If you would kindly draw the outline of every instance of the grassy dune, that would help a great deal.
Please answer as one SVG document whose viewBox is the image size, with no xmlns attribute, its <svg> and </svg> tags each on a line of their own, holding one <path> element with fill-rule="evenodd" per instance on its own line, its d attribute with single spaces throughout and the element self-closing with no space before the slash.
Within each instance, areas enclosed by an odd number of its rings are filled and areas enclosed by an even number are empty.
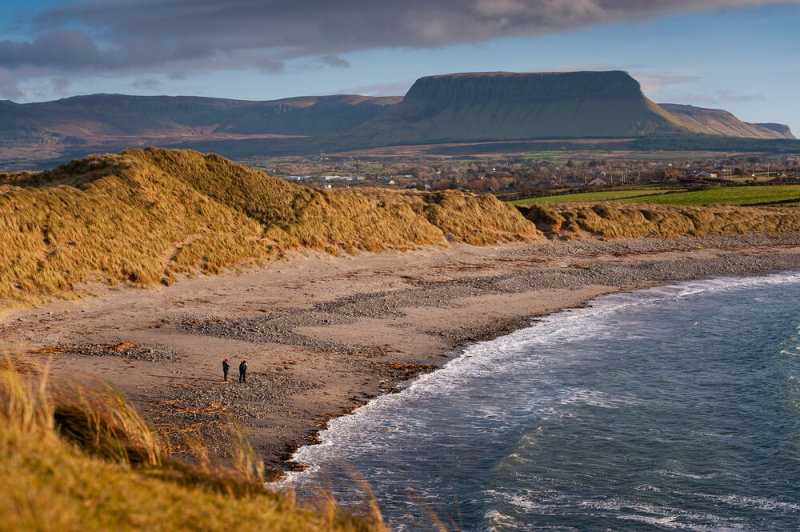
<svg viewBox="0 0 800 532">
<path fill-rule="evenodd" d="M 151 148 L 77 160 L 47 172 L 0 174 L 0 305 L 35 303 L 52 297 L 75 297 L 84 283 L 98 282 L 114 285 L 121 282 L 137 286 L 172 283 L 177 274 L 201 271 L 210 275 L 243 263 L 280 257 L 288 250 L 306 247 L 331 253 L 404 249 L 450 241 L 479 245 L 497 241 L 536 238 L 540 233 L 514 209 L 491 197 L 479 198 L 459 192 L 427 193 L 374 190 L 316 190 L 275 179 L 214 155 Z"/>
<path fill-rule="evenodd" d="M 96 389 L 50 384 L 45 372 L 21 376 L 18 364 L 0 359 L 0 517 L 3 530 L 89 531 L 94 530 L 208 530 L 355 531 L 384 530 L 379 513 L 372 507 L 360 518 L 345 514 L 331 502 L 322 500 L 313 510 L 300 508 L 290 498 L 264 490 L 245 446 L 240 445 L 230 467 L 198 461 L 196 466 L 170 461 L 158 436 L 152 433 L 135 410 L 114 390 L 104 386 Z"/>
<path fill-rule="evenodd" d="M 721 205 L 711 206 L 680 206 L 645 204 L 625 204 L 609 202 L 605 203 L 563 203 L 517 206 L 527 219 L 535 223 L 539 229 L 550 235 L 570 235 L 585 231 L 607 238 L 660 237 L 718 235 L 736 233 L 756 232 L 775 235 L 783 233 L 800 231 L 800 209 L 788 207 L 782 208 L 773 207 L 765 208 L 739 207 Z"/>
</svg>

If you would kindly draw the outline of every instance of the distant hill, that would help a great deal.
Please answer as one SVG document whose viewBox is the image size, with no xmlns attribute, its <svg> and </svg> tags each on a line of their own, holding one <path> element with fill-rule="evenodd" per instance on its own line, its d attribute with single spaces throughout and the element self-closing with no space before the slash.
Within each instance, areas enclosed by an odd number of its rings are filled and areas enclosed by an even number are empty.
<svg viewBox="0 0 800 532">
<path fill-rule="evenodd" d="M 780 124 L 746 124 L 727 112 L 674 104 L 656 105 L 643 95 L 638 82 L 624 71 L 554 73 L 466 73 L 419 78 L 405 96 L 376 98 L 354 95 L 298 97 L 272 101 L 246 101 L 198 97 L 134 96 L 99 94 L 24 105 L 0 100 L 0 169 L 42 168 L 91 154 L 151 146 L 198 149 L 240 159 L 262 154 L 309 154 L 324 150 L 332 152 L 383 146 L 475 142 L 510 142 L 549 139 L 702 139 L 718 146 L 719 138 L 794 139 L 788 127 Z"/>
<path fill-rule="evenodd" d="M 82 157 L 91 153 L 117 151 L 137 147 L 179 145 L 187 141 L 198 142 L 234 139 L 288 137 L 324 137 L 348 131 L 401 100 L 401 97 L 374 98 L 354 95 L 291 98 L 281 100 L 260 102 L 196 97 L 151 97 L 99 94 L 40 103 L 18 104 L 8 101 L 0 101 L 0 166 L 5 161 L 44 161 Z"/>
<path fill-rule="evenodd" d="M 362 124 L 343 137 L 341 142 L 351 146 L 371 146 L 497 140 L 515 140 L 544 138 L 635 137 L 650 135 L 684 135 L 695 133 L 642 95 L 639 83 L 624 71 L 604 72 L 541 73 L 475 73 L 425 77 L 415 83 L 401 102 Z"/>
<path fill-rule="evenodd" d="M 783 124 L 773 123 L 756 123 L 752 125 L 774 131 L 784 136 L 782 138 L 796 139 L 791 130 L 789 126 Z"/>
<path fill-rule="evenodd" d="M 153 97 L 100 94 L 68 98 L 50 102 L 25 104 L 21 105 L 6 101 L 0 102 L 0 134 L 21 130 L 40 130 L 65 136 L 107 135 L 146 135 L 183 132 L 189 134 L 199 133 L 262 134 L 311 136 L 323 136 L 349 130 L 401 100 L 401 97 L 375 98 L 351 95 L 302 97 L 260 102 L 198 97 Z"/>
<path fill-rule="evenodd" d="M 766 139 L 795 139 L 789 127 L 781 124 L 752 124 L 741 121 L 728 111 L 695 107 L 690 105 L 668 104 L 659 104 L 659 106 L 689 128 L 699 133 L 718 136 Z"/>
</svg>

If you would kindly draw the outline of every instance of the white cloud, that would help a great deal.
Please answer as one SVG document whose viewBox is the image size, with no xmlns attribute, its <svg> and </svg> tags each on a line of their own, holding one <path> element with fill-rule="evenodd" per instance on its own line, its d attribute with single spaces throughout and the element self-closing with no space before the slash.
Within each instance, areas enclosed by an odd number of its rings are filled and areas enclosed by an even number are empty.
<svg viewBox="0 0 800 532">
<path fill-rule="evenodd" d="M 404 96 L 416 80 L 405 80 L 403 81 L 383 82 L 346 88 L 336 92 L 338 93 L 347 94 L 354 94 L 379 97 L 380 96 Z"/>
</svg>

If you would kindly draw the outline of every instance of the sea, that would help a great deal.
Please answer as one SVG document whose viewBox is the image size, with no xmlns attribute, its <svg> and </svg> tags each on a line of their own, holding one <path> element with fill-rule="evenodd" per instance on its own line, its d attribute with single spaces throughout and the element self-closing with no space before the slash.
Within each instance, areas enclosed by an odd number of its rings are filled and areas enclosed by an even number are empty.
<svg viewBox="0 0 800 532">
<path fill-rule="evenodd" d="M 289 475 L 283 484 L 299 492 L 323 489 L 345 507 L 362 507 L 373 496 L 391 530 L 535 530 L 582 531 L 607 530 L 794 531 L 800 528 L 800 273 L 784 273 L 761 276 L 713 278 L 598 298 L 585 308 L 568 310 L 531 322 L 531 326 L 495 340 L 470 346 L 439 371 L 421 377 L 396 394 L 382 396 L 351 414 L 331 421 L 319 445 L 302 447 L 294 458 L 309 468 Z"/>
</svg>

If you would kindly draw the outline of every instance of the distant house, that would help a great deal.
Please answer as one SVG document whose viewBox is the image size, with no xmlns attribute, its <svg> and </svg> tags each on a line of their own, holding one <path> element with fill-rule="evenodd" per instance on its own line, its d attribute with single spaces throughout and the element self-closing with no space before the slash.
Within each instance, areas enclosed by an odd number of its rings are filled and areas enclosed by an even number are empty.
<svg viewBox="0 0 800 532">
<path fill-rule="evenodd" d="M 587 184 L 590 186 L 604 186 L 608 184 L 605 180 L 600 177 L 597 177 L 593 179 Z"/>
<path fill-rule="evenodd" d="M 691 172 L 690 177 L 703 179 L 706 178 L 716 178 L 717 174 L 713 173 L 709 173 L 704 171 Z"/>
<path fill-rule="evenodd" d="M 564 184 L 565 186 L 574 187 L 581 187 L 585 186 L 585 184 L 583 180 L 573 176 L 570 176 L 564 180 Z"/>
<path fill-rule="evenodd" d="M 336 175 L 326 175 L 321 177 L 326 181 L 345 181 L 362 180 L 365 178 L 362 176 L 358 176 L 348 175 L 344 176 Z"/>
</svg>

